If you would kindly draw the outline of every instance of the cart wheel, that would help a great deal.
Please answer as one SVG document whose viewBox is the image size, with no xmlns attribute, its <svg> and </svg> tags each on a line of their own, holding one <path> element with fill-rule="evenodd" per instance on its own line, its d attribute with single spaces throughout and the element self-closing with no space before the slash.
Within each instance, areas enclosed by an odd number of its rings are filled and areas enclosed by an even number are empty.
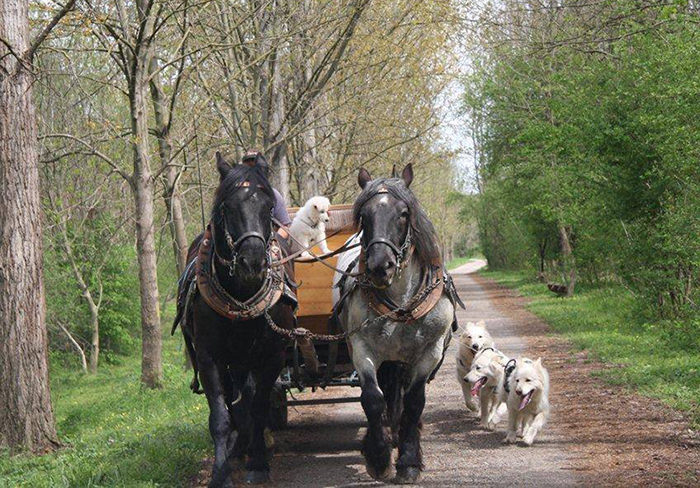
<svg viewBox="0 0 700 488">
<path fill-rule="evenodd" d="M 288 408 L 286 390 L 281 384 L 276 383 L 273 387 L 271 394 L 271 405 L 268 423 L 271 430 L 281 430 L 287 427 L 288 423 Z"/>
</svg>

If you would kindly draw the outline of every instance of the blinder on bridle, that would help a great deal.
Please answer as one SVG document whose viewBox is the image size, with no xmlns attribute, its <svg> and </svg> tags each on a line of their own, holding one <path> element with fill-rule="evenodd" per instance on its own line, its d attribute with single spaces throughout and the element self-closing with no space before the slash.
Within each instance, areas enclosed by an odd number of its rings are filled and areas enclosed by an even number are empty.
<svg viewBox="0 0 700 488">
<path fill-rule="evenodd" d="M 238 252 L 244 241 L 250 238 L 256 238 L 262 241 L 266 248 L 266 257 L 268 265 L 268 271 L 272 261 L 271 246 L 274 231 L 271 231 L 267 238 L 261 233 L 256 231 L 250 231 L 243 234 L 234 240 L 228 229 L 226 217 L 226 206 L 224 201 L 219 205 L 219 215 L 221 220 L 220 224 L 224 232 L 224 238 L 232 257 L 228 260 L 222 257 L 217 251 L 215 245 L 213 250 L 216 257 L 222 265 L 228 267 L 229 271 L 229 276 L 234 276 L 238 258 Z M 239 186 L 247 186 L 247 181 Z"/>
</svg>

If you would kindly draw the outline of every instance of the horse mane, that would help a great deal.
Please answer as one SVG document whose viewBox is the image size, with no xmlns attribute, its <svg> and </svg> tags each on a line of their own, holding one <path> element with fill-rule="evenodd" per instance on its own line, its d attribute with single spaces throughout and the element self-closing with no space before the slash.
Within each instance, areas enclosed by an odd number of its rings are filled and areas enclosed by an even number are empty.
<svg viewBox="0 0 700 488">
<path fill-rule="evenodd" d="M 213 206 L 211 214 L 214 219 L 218 214 L 220 206 L 231 192 L 242 185 L 244 182 L 248 182 L 250 186 L 259 189 L 274 199 L 274 191 L 268 179 L 265 171 L 262 167 L 257 165 L 253 166 L 239 164 L 233 166 L 226 176 L 221 182 L 215 193 Z"/>
<path fill-rule="evenodd" d="M 404 202 L 408 207 L 411 227 L 413 232 L 412 241 L 415 247 L 415 253 L 423 266 L 442 266 L 442 257 L 437 241 L 437 237 L 435 229 L 415 195 L 410 189 L 406 187 L 402 179 L 398 178 L 379 178 L 368 183 L 356 200 L 353 207 L 353 221 L 356 228 L 360 228 L 360 214 L 362 207 L 384 187 L 391 196 Z"/>
</svg>

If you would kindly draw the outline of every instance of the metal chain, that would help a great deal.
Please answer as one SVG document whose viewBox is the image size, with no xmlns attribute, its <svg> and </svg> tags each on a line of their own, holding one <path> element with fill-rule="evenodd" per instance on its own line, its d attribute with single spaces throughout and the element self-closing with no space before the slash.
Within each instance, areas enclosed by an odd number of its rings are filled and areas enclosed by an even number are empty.
<svg viewBox="0 0 700 488">
<path fill-rule="evenodd" d="M 327 341 L 330 342 L 349 338 L 355 334 L 372 326 L 388 318 L 397 313 L 402 314 L 406 314 L 405 307 L 398 307 L 372 319 L 368 318 L 358 327 L 351 331 L 338 334 L 316 334 L 305 328 L 285 329 L 276 325 L 268 313 L 269 307 L 264 310 L 263 314 L 268 324 L 273 331 L 292 340 L 303 337 L 313 340 Z M 439 285 L 441 280 L 437 279 L 413 298 L 409 303 L 420 303 Z"/>
</svg>

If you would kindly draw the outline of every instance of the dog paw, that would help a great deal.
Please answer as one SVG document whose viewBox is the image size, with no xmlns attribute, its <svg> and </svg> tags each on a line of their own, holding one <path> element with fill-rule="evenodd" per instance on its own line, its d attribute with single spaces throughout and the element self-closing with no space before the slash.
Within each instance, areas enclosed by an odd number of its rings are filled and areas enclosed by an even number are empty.
<svg viewBox="0 0 700 488">
<path fill-rule="evenodd" d="M 467 409 L 471 411 L 471 412 L 475 412 L 478 413 L 480 409 L 478 405 L 467 403 L 466 404 Z"/>
<path fill-rule="evenodd" d="M 510 434 L 510 432 L 502 442 L 505 444 L 512 444 L 517 442 L 516 436 L 514 434 Z"/>
<path fill-rule="evenodd" d="M 492 421 L 493 422 L 488 422 L 487 426 L 485 427 L 490 431 L 495 431 L 496 429 L 497 423 Z"/>
<path fill-rule="evenodd" d="M 526 446 L 531 446 L 534 441 L 534 436 L 526 436 L 522 439 L 522 443 Z"/>
</svg>

